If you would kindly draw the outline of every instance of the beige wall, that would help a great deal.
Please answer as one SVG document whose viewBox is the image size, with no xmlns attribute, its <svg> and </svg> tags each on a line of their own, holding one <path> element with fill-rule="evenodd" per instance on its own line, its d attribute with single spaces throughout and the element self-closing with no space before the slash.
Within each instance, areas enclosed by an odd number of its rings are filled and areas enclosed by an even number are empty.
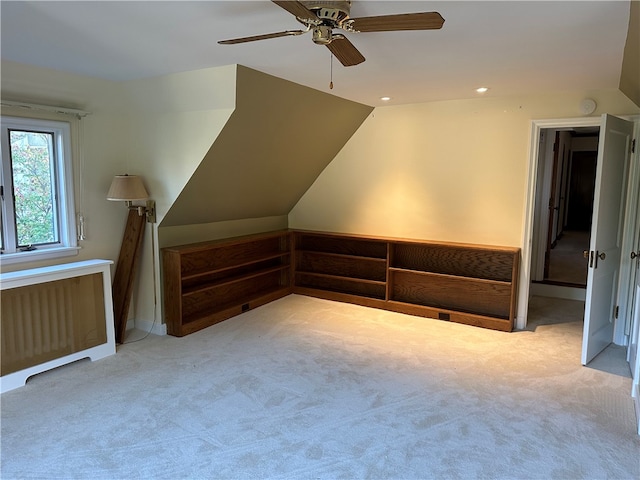
<svg viewBox="0 0 640 480">
<path fill-rule="evenodd" d="M 235 104 L 235 65 L 130 82 L 111 82 L 3 61 L 2 66 L 2 99 L 82 109 L 92 113 L 81 120 L 82 156 L 75 159 L 74 183 L 76 192 L 82 192 L 82 196 L 76 195 L 77 210 L 84 214 L 87 239 L 79 242 L 81 249 L 77 257 L 67 257 L 58 261 L 36 262 L 3 267 L 3 272 L 95 258 L 117 261 L 126 218 L 126 210 L 122 202 L 110 202 L 105 199 L 113 175 L 126 173 L 142 175 L 150 195 L 157 203 L 158 223 L 184 186 L 233 111 Z M 132 317 L 150 326 L 155 316 L 157 323 L 161 323 L 161 309 L 154 303 L 159 302 L 160 281 L 157 258 L 152 260 L 152 239 L 158 240 L 157 223 L 146 228 L 141 264 L 133 300 Z M 235 231 L 236 227 L 228 227 L 228 231 Z"/>
<path fill-rule="evenodd" d="M 586 97 L 595 99 L 598 104 L 597 116 L 602 113 L 627 114 L 638 113 L 638 108 L 618 90 L 574 92 L 516 98 L 484 98 L 377 108 L 291 211 L 289 217 L 289 227 L 386 236 L 513 246 L 521 246 L 528 172 L 531 119 L 579 117 L 579 102 Z"/>
<path fill-rule="evenodd" d="M 366 118 L 373 108 L 347 100 L 238 65 L 236 80 L 236 108 L 220 133 L 201 156 L 197 170 L 184 187 L 161 223 L 161 228 L 254 218 L 286 216 L 316 178 Z"/>
<path fill-rule="evenodd" d="M 92 113 L 79 121 L 81 134 L 82 158 L 74 158 L 76 209 L 84 215 L 86 240 L 79 242 L 81 249 L 77 257 L 68 257 L 52 262 L 33 262 L 25 264 L 2 266 L 3 272 L 94 258 L 116 260 L 126 214 L 122 204 L 106 201 L 106 195 L 113 175 L 120 172 L 113 166 L 128 155 L 127 146 L 118 140 L 127 136 L 127 123 L 123 120 L 121 112 L 124 107 L 121 86 L 113 82 L 104 81 L 3 61 L 1 89 L 2 99 L 82 109 Z"/>
</svg>

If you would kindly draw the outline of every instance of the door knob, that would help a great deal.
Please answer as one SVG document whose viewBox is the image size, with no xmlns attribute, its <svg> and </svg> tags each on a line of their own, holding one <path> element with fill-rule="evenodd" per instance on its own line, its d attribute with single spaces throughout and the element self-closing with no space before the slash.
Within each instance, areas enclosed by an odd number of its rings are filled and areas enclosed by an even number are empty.
<svg viewBox="0 0 640 480">
<path fill-rule="evenodd" d="M 639 257 L 640 257 L 640 252 L 637 253 L 632 251 L 630 255 L 630 258 L 633 260 Z"/>
<path fill-rule="evenodd" d="M 583 253 L 583 257 L 586 259 L 590 258 L 589 257 L 589 250 L 584 250 Z"/>
<path fill-rule="evenodd" d="M 601 260 L 605 260 L 606 256 L 605 252 L 602 252 L 598 254 L 598 256 Z"/>
</svg>

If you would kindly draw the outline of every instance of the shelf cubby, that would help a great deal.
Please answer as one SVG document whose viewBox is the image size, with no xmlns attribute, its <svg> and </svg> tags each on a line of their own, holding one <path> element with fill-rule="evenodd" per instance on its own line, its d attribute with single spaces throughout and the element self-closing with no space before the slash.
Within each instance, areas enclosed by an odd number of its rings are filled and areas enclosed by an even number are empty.
<svg viewBox="0 0 640 480">
<path fill-rule="evenodd" d="M 310 289 L 316 289 L 366 297 L 385 300 L 386 282 L 360 279 L 344 276 L 332 275 L 304 272 L 296 272 L 295 277 L 295 284 L 299 287 Z"/>
</svg>

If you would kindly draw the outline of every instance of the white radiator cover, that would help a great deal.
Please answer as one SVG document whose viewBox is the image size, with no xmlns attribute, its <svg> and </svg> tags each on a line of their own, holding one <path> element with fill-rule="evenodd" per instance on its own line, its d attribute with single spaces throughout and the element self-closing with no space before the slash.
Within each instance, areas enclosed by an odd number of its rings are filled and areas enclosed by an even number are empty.
<svg viewBox="0 0 640 480">
<path fill-rule="evenodd" d="M 3 374 L 0 378 L 0 393 L 24 386 L 28 378 L 34 375 L 83 358 L 89 358 L 94 361 L 116 353 L 110 270 L 111 260 L 90 260 L 59 265 L 0 274 L 0 288 L 3 292 L 2 345 L 3 364 L 11 363 L 14 367 L 3 365 Z M 84 291 L 88 289 L 89 294 L 78 294 L 77 286 L 83 281 Z"/>
</svg>

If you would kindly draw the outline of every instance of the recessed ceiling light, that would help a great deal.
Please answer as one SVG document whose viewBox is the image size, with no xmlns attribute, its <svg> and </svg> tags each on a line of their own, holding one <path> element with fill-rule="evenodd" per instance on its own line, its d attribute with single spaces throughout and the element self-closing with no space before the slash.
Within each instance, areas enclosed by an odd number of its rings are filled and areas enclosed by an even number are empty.
<svg viewBox="0 0 640 480">
<path fill-rule="evenodd" d="M 379 98 L 381 99 L 379 100 L 385 101 L 385 102 L 390 100 L 391 98 L 392 97 L 384 96 Z"/>
<path fill-rule="evenodd" d="M 477 94 L 478 93 L 484 93 L 488 91 L 490 89 L 487 87 L 480 87 L 476 89 Z"/>
</svg>

